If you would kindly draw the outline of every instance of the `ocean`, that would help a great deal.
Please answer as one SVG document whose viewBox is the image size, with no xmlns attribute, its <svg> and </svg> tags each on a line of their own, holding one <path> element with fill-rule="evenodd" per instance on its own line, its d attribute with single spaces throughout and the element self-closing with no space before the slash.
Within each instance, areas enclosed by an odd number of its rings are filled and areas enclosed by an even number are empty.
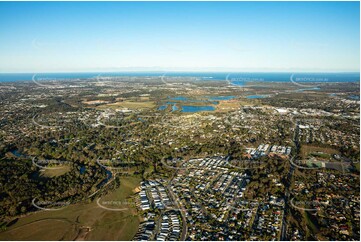
<svg viewBox="0 0 361 242">
<path fill-rule="evenodd" d="M 360 82 L 360 73 L 355 72 L 335 73 L 276 73 L 256 72 L 252 73 L 248 72 L 242 72 L 238 73 L 234 72 L 229 73 L 227 72 L 110 72 L 106 73 L 94 72 L 84 72 L 82 73 L 40 73 L 36 74 L 36 79 L 49 80 L 81 79 L 97 78 L 97 76 L 106 77 L 121 77 L 128 76 L 133 77 L 137 76 L 152 77 L 159 77 L 164 76 L 164 78 L 169 77 L 195 77 L 199 80 L 207 81 L 208 80 L 227 80 L 235 84 L 240 84 L 248 82 L 289 82 L 291 78 L 297 82 Z M 0 73 L 0 82 L 31 81 L 35 73 Z"/>
</svg>

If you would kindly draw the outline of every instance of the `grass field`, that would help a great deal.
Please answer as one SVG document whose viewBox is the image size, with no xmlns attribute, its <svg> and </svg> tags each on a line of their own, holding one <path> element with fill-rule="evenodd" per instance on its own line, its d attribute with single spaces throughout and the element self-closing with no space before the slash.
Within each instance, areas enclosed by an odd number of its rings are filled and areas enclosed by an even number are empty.
<svg viewBox="0 0 361 242">
<path fill-rule="evenodd" d="M 230 111 L 234 110 L 239 109 L 240 105 L 241 106 L 239 101 L 237 100 L 233 100 L 229 101 L 220 101 L 218 105 L 217 104 L 217 108 L 216 111 L 221 112 Z"/>
<path fill-rule="evenodd" d="M 129 201 L 131 196 L 134 194 L 134 189 L 140 185 L 140 178 L 136 177 L 125 177 L 125 178 L 121 180 L 121 184 L 119 188 L 115 191 L 102 197 L 100 201 L 106 204 L 105 206 L 111 208 L 134 208 L 136 204 L 132 204 L 132 201 Z"/>
<path fill-rule="evenodd" d="M 45 169 L 41 170 L 40 174 L 43 176 L 48 177 L 53 177 L 60 176 L 70 171 L 71 169 L 71 167 L 69 166 L 62 166 L 61 168 L 57 169 Z"/>
<path fill-rule="evenodd" d="M 4 232 L 0 232 L 0 240 L 75 240 L 79 239 L 92 240 L 131 240 L 138 230 L 139 220 L 136 209 L 132 208 L 122 211 L 109 211 L 98 206 L 96 200 L 90 203 L 80 203 L 69 206 L 61 210 L 55 211 L 40 211 L 21 218 Z M 106 199 L 116 199 L 120 200 L 125 199 L 133 194 L 133 190 L 139 185 L 140 178 L 131 177 L 121 178 L 121 186 L 116 190 L 101 198 L 101 200 Z"/>
<path fill-rule="evenodd" d="M 155 103 L 151 101 L 136 102 L 130 101 L 123 101 L 121 102 L 110 103 L 108 104 L 98 106 L 97 108 L 101 109 L 112 108 L 117 109 L 121 108 L 136 109 L 146 109 L 153 108 L 155 107 Z"/>
<path fill-rule="evenodd" d="M 339 151 L 332 148 L 322 147 L 315 146 L 311 145 L 302 145 L 300 151 L 302 159 L 306 159 L 308 157 L 315 157 L 321 160 L 332 160 L 332 154 L 340 154 L 340 152 Z"/>
<path fill-rule="evenodd" d="M 9 229 L 8 231 L 0 233 L 0 239 L 3 240 L 60 240 L 64 239 L 66 240 L 70 240 L 76 237 L 77 232 L 75 226 L 70 222 L 66 220 L 61 219 L 57 220 L 55 218 L 51 219 L 47 219 L 35 220 L 24 225 Z"/>
</svg>

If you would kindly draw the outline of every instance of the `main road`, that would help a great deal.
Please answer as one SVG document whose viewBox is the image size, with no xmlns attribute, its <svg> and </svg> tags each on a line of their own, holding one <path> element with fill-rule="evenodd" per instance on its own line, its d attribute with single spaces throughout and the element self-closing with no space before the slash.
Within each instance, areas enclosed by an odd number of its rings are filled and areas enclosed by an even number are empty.
<svg viewBox="0 0 361 242">
<path fill-rule="evenodd" d="M 166 187 L 172 199 L 176 204 L 181 214 L 182 220 L 182 231 L 180 239 L 180 241 L 185 241 L 187 234 L 187 229 L 188 231 L 186 217 L 184 210 L 185 211 L 184 207 L 183 206 L 179 201 L 178 197 L 174 194 L 172 190 L 172 185 L 171 187 L 175 174 L 178 172 L 175 172 L 175 173 Z"/>
<path fill-rule="evenodd" d="M 282 221 L 281 233 L 280 238 L 281 241 L 287 241 L 287 228 L 286 215 L 289 208 L 289 201 L 290 193 L 289 189 L 292 181 L 292 177 L 294 172 L 295 167 L 293 165 L 293 160 L 299 152 L 298 132 L 298 121 L 296 121 L 295 124 L 293 139 L 296 151 L 296 155 L 292 156 L 290 159 L 290 166 L 289 171 L 287 177 L 287 182 L 285 185 L 285 194 L 284 198 L 285 204 Z"/>
</svg>

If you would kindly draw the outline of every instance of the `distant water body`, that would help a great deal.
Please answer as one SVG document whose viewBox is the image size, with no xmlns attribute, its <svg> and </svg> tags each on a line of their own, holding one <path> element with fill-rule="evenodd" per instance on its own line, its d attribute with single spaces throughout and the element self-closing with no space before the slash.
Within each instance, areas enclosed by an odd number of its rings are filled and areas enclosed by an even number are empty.
<svg viewBox="0 0 361 242">
<path fill-rule="evenodd" d="M 293 80 L 297 82 L 360 82 L 360 73 L 355 72 L 341 73 L 255 73 L 246 72 L 242 73 L 214 72 L 168 72 L 170 73 L 162 72 L 115 72 L 107 73 L 85 72 L 83 73 L 40 73 L 36 74 L 36 79 L 50 80 L 83 79 L 96 78 L 97 76 L 106 77 L 123 77 L 127 76 L 132 77 L 138 76 L 166 78 L 167 77 L 194 77 L 201 81 L 214 80 L 226 80 L 235 85 L 243 85 L 249 82 L 289 82 L 292 75 L 293 75 Z M 32 81 L 34 73 L 0 73 L 0 82 Z"/>
<path fill-rule="evenodd" d="M 181 112 L 190 113 L 206 111 L 214 111 L 215 109 L 215 107 L 211 106 L 191 106 L 185 105 L 180 107 L 182 107 L 182 108 Z"/>
</svg>

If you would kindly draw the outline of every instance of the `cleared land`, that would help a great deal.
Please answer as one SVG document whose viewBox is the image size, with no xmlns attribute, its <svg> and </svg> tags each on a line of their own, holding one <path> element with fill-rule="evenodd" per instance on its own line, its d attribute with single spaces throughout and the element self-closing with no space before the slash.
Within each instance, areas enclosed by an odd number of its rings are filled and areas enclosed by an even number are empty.
<svg viewBox="0 0 361 242">
<path fill-rule="evenodd" d="M 76 226 L 71 222 L 65 219 L 58 219 L 54 218 L 46 219 L 47 218 L 35 219 L 25 224 L 17 227 L 8 229 L 7 231 L 0 233 L 0 239 L 3 240 L 70 240 L 76 237 Z M 22 221 L 17 222 L 21 223 Z"/>
<path fill-rule="evenodd" d="M 109 103 L 109 101 L 101 100 L 93 100 L 91 101 L 83 101 L 84 104 L 92 105 L 96 105 L 101 104 Z"/>
<path fill-rule="evenodd" d="M 239 108 L 241 105 L 239 101 L 237 100 L 230 100 L 228 101 L 219 101 L 219 104 L 215 107 L 217 107 L 216 111 L 221 112 L 233 111 L 239 109 Z"/>
<path fill-rule="evenodd" d="M 333 154 L 340 154 L 340 152 L 339 151 L 332 148 L 315 146 L 313 145 L 302 145 L 301 148 L 300 152 L 302 159 L 311 158 L 309 157 L 314 157 L 320 160 L 334 160 L 332 157 Z"/>
<path fill-rule="evenodd" d="M 70 171 L 71 169 L 71 167 L 69 166 L 61 166 L 63 167 L 59 167 L 59 169 L 45 169 L 41 170 L 40 174 L 43 176 L 49 177 L 53 177 L 60 176 Z"/>
<path fill-rule="evenodd" d="M 90 203 L 80 203 L 69 206 L 61 210 L 55 211 L 40 211 L 21 218 L 5 231 L 0 232 L 0 240 L 79 240 L 83 239 L 88 240 L 131 240 L 136 232 L 140 221 L 135 208 L 131 208 L 123 211 L 110 211 L 99 207 L 96 202 L 97 199 Z M 103 199 L 123 200 L 130 197 L 134 192 L 135 188 L 139 186 L 140 178 L 132 177 L 121 178 L 121 184 L 119 188 L 101 198 Z"/>
<path fill-rule="evenodd" d="M 127 101 L 123 101 L 121 102 L 110 103 L 108 104 L 98 106 L 97 108 L 101 109 L 112 108 L 117 109 L 121 108 L 136 109 L 146 109 L 153 108 L 156 106 L 154 102 L 150 101 L 139 102 Z"/>
</svg>

